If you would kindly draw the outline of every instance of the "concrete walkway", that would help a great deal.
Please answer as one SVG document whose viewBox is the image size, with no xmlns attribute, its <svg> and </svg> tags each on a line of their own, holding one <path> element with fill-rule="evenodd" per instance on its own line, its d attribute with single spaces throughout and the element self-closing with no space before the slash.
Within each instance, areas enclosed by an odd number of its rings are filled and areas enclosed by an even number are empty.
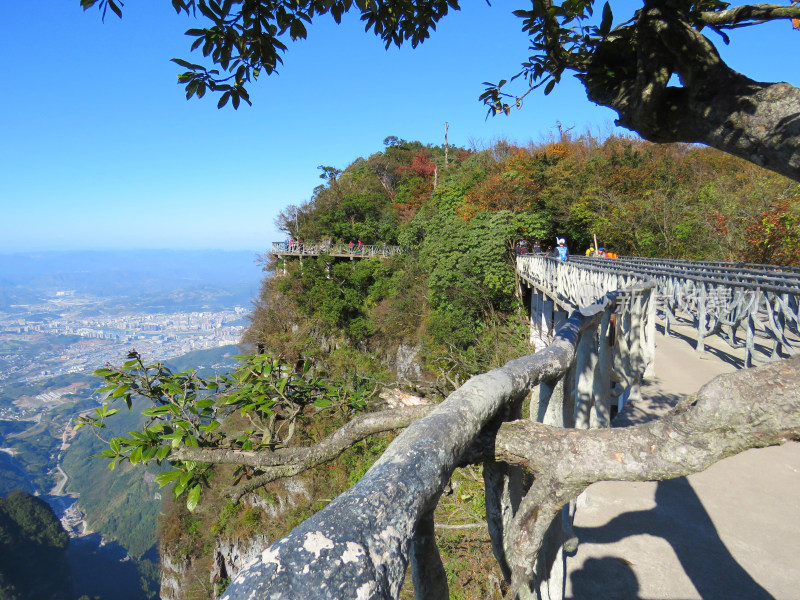
<svg viewBox="0 0 800 600">
<path fill-rule="evenodd" d="M 792 443 L 779 447 L 755 449 L 721 461 L 705 471 L 685 478 L 657 483 L 602 482 L 590 487 L 576 514 L 575 527 L 581 543 L 575 556 L 567 557 L 566 599 L 664 599 L 683 600 L 706 599 L 744 600 L 770 598 L 790 600 L 800 598 L 800 444 Z M 614 422 L 614 427 L 643 422 L 669 409 L 681 398 L 696 391 L 714 376 L 735 370 L 741 360 L 721 342 L 715 342 L 705 356 L 698 356 L 687 342 L 692 333 L 687 329 L 683 338 L 657 335 L 656 378 L 643 388 L 643 401 L 628 407 Z"/>
</svg>

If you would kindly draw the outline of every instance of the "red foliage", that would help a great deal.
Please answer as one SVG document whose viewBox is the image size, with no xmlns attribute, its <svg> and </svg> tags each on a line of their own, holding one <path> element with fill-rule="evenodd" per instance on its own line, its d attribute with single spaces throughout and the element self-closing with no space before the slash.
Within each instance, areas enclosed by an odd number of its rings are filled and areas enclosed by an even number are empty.
<svg viewBox="0 0 800 600">
<path fill-rule="evenodd" d="M 501 210 L 511 210 L 517 212 L 533 211 L 541 206 L 540 196 L 544 186 L 544 172 L 548 159 L 561 154 L 557 152 L 551 155 L 548 151 L 532 154 L 526 150 L 513 147 L 484 179 L 473 187 L 466 196 L 464 204 L 458 211 L 464 219 L 470 219 L 481 211 L 497 212 Z"/>
<path fill-rule="evenodd" d="M 410 172 L 424 178 L 429 178 L 433 177 L 437 167 L 430 157 L 430 152 L 426 149 L 422 148 L 416 153 L 413 158 L 410 166 L 406 166 L 398 168 L 398 172 Z"/>
<path fill-rule="evenodd" d="M 793 198 L 780 200 L 773 202 L 768 210 L 763 212 L 750 222 L 746 228 L 747 250 L 745 259 L 750 262 L 768 263 L 785 265 L 800 266 L 800 198 Z"/>
</svg>

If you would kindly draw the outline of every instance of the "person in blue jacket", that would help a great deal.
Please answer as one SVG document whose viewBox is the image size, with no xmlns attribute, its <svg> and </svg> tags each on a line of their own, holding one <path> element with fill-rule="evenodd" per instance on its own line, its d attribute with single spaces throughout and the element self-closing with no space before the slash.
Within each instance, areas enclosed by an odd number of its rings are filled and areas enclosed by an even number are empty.
<svg viewBox="0 0 800 600">
<path fill-rule="evenodd" d="M 560 261 L 567 261 L 569 254 L 568 249 L 566 246 L 564 238 L 557 238 L 558 247 L 557 247 L 558 257 Z"/>
</svg>

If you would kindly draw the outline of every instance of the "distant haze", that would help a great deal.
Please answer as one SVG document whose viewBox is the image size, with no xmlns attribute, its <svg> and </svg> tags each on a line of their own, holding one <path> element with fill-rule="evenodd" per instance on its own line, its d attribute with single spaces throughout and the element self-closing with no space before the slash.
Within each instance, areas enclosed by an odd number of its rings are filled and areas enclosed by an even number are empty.
<svg viewBox="0 0 800 600">
<path fill-rule="evenodd" d="M 209 286 L 226 288 L 246 305 L 256 296 L 263 273 L 256 261 L 256 251 L 214 251 L 142 250 L 138 251 L 83 251 L 0 254 L 0 309 L 16 302 L 25 302 L 29 292 L 37 291 L 54 294 L 61 291 L 106 296 L 138 296 L 180 289 L 187 290 Z"/>
</svg>

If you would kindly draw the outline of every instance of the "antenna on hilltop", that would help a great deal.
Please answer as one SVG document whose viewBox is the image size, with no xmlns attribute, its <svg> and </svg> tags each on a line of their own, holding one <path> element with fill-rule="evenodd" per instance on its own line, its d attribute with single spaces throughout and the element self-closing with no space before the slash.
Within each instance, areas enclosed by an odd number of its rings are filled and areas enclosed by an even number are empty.
<svg viewBox="0 0 800 600">
<path fill-rule="evenodd" d="M 449 123 L 445 121 L 445 134 L 444 139 L 445 159 L 444 164 L 446 169 L 448 165 L 448 156 L 449 152 L 448 135 Z"/>
</svg>

